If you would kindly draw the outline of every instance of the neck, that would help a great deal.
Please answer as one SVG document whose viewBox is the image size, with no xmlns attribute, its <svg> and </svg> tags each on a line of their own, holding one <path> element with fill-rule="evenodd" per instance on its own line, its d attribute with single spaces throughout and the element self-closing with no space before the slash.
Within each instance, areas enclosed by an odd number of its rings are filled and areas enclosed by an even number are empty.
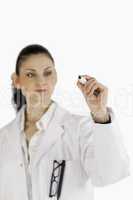
<svg viewBox="0 0 133 200">
<path fill-rule="evenodd" d="M 26 110 L 25 115 L 26 121 L 30 123 L 34 123 L 39 120 L 42 116 L 49 108 L 53 101 L 54 100 L 50 100 L 47 104 L 43 105 L 44 106 L 33 107 L 29 105 L 26 106 Z"/>
</svg>

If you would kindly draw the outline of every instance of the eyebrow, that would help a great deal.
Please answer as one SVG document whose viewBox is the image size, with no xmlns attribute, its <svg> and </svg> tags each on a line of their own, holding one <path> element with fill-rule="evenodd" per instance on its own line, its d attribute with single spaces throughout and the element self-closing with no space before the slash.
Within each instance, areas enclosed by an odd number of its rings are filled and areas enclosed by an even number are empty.
<svg viewBox="0 0 133 200">
<path fill-rule="evenodd" d="M 23 67 L 24 70 L 37 71 L 35 69 L 31 68 L 24 69 Z M 46 70 L 50 68 L 52 68 L 52 66 L 50 66 L 43 69 Z"/>
</svg>

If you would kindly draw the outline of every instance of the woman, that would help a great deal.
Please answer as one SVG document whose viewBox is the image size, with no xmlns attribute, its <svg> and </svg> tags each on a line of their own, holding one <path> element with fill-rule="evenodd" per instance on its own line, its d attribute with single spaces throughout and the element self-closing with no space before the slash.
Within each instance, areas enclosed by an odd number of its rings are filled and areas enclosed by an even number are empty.
<svg viewBox="0 0 133 200">
<path fill-rule="evenodd" d="M 5 200 L 34 200 L 55 199 L 66 200 L 81 199 L 93 200 L 93 186 L 102 186 L 114 183 L 129 175 L 129 169 L 128 158 L 121 139 L 120 131 L 118 126 L 112 109 L 107 106 L 108 89 L 94 78 L 87 75 L 82 76 L 88 81 L 83 85 L 77 80 L 77 85 L 84 97 L 88 107 L 91 111 L 91 115 L 85 116 L 76 115 L 68 111 L 62 107 L 55 101 L 51 97 L 57 82 L 57 74 L 53 57 L 45 47 L 38 45 L 30 45 L 21 50 L 18 56 L 16 64 L 16 70 L 12 75 L 13 97 L 13 101 L 17 113 L 15 119 L 5 126 L 0 131 L 0 199 Z M 95 91 L 99 91 L 96 96 Z"/>
</svg>

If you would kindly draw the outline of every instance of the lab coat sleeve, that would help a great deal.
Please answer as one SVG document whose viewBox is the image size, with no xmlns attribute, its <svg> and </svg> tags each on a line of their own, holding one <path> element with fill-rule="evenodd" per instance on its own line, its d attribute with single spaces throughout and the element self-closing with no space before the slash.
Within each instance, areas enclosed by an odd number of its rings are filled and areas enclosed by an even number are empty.
<svg viewBox="0 0 133 200">
<path fill-rule="evenodd" d="M 106 124 L 102 124 L 96 123 L 92 120 L 88 120 L 87 117 L 84 118 L 80 121 L 79 126 L 79 141 L 80 157 L 82 165 L 88 177 L 90 177 L 92 181 L 92 184 L 96 186 L 103 186 L 107 185 L 112 184 L 120 180 L 129 175 L 129 160 L 125 147 L 124 147 L 122 135 L 118 124 L 113 111 L 110 107 L 107 107 L 108 111 L 111 117 L 111 123 Z"/>
</svg>

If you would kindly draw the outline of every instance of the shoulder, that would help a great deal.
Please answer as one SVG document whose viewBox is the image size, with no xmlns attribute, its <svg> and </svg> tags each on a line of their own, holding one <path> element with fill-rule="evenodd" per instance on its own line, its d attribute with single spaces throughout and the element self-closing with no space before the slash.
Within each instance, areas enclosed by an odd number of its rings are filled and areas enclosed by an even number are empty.
<svg viewBox="0 0 133 200">
<path fill-rule="evenodd" d="M 2 151 L 2 150 L 6 143 L 7 145 L 10 137 L 10 136 L 13 137 L 11 135 L 13 131 L 12 132 L 12 127 L 14 119 L 13 121 L 12 119 L 12 121 L 0 128 L 0 155 Z"/>
<path fill-rule="evenodd" d="M 12 121 L 11 121 L 7 124 L 0 128 L 0 138 L 4 137 L 5 136 L 9 133 L 11 132 L 12 126 L 15 120 L 14 118 Z"/>
<path fill-rule="evenodd" d="M 25 106 L 21 106 L 23 107 L 17 112 L 16 111 L 16 116 L 13 118 L 15 119 L 13 119 L 8 123 L 2 127 L 0 129 L 0 138 L 6 135 L 7 134 L 8 134 L 12 135 L 10 134 L 16 130 L 16 127 L 19 127 L 20 121 L 21 121 L 23 112 L 25 108 Z"/>
</svg>

